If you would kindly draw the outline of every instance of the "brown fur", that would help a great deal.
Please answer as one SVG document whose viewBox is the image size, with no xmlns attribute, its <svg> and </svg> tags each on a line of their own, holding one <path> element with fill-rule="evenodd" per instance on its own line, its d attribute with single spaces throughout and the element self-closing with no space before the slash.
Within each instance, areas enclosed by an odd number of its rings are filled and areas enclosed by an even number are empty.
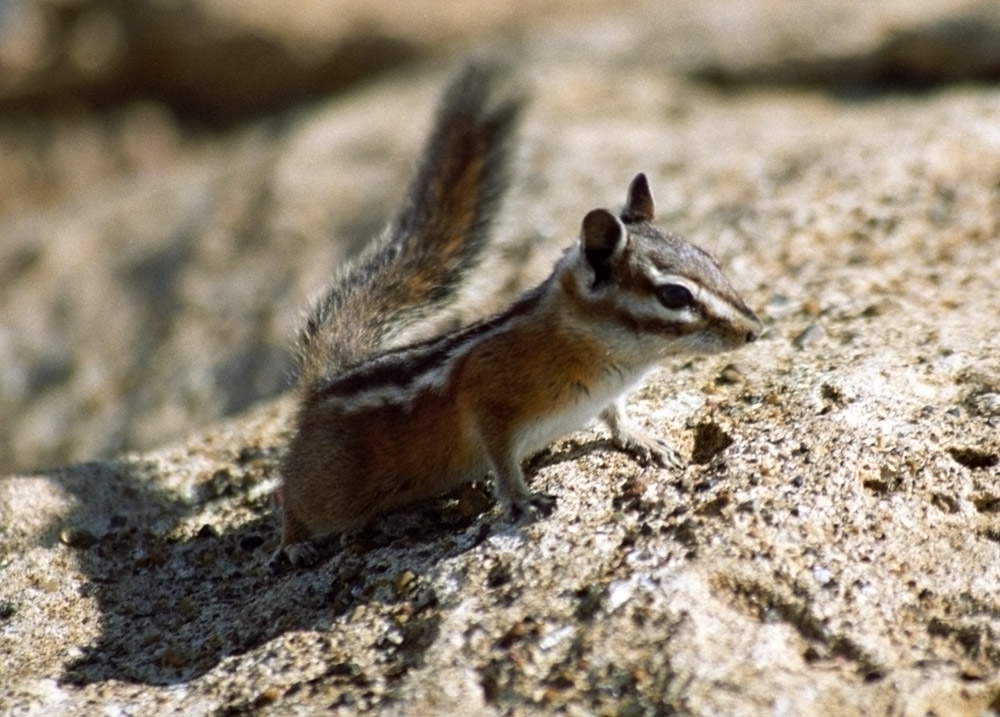
<svg viewBox="0 0 1000 717">
<path fill-rule="evenodd" d="M 285 515 L 307 527 L 311 536 L 361 527 L 378 513 L 445 490 L 453 483 L 455 476 L 465 475 L 476 466 L 473 452 L 459 450 L 469 442 L 462 440 L 463 423 L 460 406 L 446 396 L 426 392 L 417 399 L 411 412 L 395 404 L 349 413 L 318 409 L 305 411 L 290 459 L 286 466 Z M 399 440 L 403 435 L 419 438 L 421 449 L 415 451 L 411 441 Z M 295 542 L 286 535 L 284 543 Z"/>
<path fill-rule="evenodd" d="M 550 302 L 523 316 L 514 313 L 510 327 L 469 344 L 468 352 L 453 363 L 447 385 L 418 392 L 409 403 L 394 403 L 358 410 L 340 410 L 322 400 L 305 403 L 298 433 L 289 452 L 284 493 L 286 524 L 285 544 L 302 539 L 302 525 L 311 536 L 359 528 L 380 512 L 449 490 L 463 482 L 484 476 L 494 461 L 513 452 L 517 430 L 533 422 L 538 416 L 562 410 L 588 392 L 601 378 L 607 352 L 594 338 L 567 329 L 558 319 L 567 307 Z M 562 347 L 557 356 L 542 357 L 524 348 L 548 344 Z"/>
</svg>

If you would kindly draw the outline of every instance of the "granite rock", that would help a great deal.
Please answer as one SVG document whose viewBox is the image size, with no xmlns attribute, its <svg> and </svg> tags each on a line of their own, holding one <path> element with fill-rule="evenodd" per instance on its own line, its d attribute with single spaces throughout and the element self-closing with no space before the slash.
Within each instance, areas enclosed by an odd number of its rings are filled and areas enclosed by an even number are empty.
<svg viewBox="0 0 1000 717">
<path fill-rule="evenodd" d="M 288 335 L 304 298 L 389 214 L 413 162 L 428 117 L 399 123 L 431 105 L 450 68 L 432 63 L 302 111 L 292 122 L 252 124 L 181 157 L 153 176 L 94 187 L 83 201 L 6 221 L 2 288 L 4 381 L 22 389 L 8 446 L 57 435 L 96 455 L 134 442 L 150 445 L 228 412 L 237 415 L 157 448 L 45 471 L 24 471 L 0 480 L 0 709 L 13 714 L 125 712 L 412 714 L 680 714 L 977 715 L 1000 711 L 1000 433 L 994 397 L 1000 392 L 1000 133 L 1000 88 L 947 85 L 929 93 L 872 92 L 863 101 L 832 91 L 757 84 L 741 92 L 721 91 L 635 41 L 657 24 L 681 37 L 689 19 L 625 12 L 564 27 L 557 23 L 513 40 L 536 87 L 516 183 L 486 278 L 469 298 L 470 313 L 481 311 L 542 275 L 591 207 L 616 205 L 634 171 L 649 173 L 661 222 L 712 251 L 769 327 L 765 339 L 733 355 L 669 361 L 630 401 L 637 420 L 676 444 L 688 461 L 682 470 L 648 468 L 617 452 L 598 427 L 572 434 L 528 462 L 530 484 L 559 498 L 552 516 L 513 527 L 482 499 L 459 493 L 401 511 L 327 551 L 319 568 L 272 576 L 265 568 L 278 531 L 271 498 L 293 406 L 282 392 Z M 245 388 L 248 375 L 273 377 L 248 394 L 220 390 L 219 353 L 260 367 L 228 379 Z M 86 405 L 72 386 L 103 386 Z M 87 424 L 119 426 L 115 442 Z M 24 360 L 23 344 L 48 358 Z M 81 342 L 102 351 L 75 354 Z"/>
</svg>

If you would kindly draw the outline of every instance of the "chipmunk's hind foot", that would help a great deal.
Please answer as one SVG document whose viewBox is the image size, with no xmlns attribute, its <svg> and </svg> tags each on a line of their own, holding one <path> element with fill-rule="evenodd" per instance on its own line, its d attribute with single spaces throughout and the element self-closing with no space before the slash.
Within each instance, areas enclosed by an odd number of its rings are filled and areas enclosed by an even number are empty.
<svg viewBox="0 0 1000 717">
<path fill-rule="evenodd" d="M 532 522 L 540 518 L 549 516 L 555 508 L 557 500 L 554 495 L 542 493 L 532 493 L 520 499 L 512 501 L 507 509 L 508 519 L 512 522 Z"/>
<path fill-rule="evenodd" d="M 287 567 L 296 568 L 306 568 L 315 566 L 320 561 L 320 555 L 318 549 L 312 541 L 303 541 L 280 547 L 272 556 L 268 563 L 269 570 L 275 574 L 280 572 Z"/>
</svg>

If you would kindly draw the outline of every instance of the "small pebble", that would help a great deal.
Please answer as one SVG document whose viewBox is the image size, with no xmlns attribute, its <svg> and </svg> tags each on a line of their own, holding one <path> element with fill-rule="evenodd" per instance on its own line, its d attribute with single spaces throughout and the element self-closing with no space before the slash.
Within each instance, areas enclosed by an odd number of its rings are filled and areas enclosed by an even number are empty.
<svg viewBox="0 0 1000 717">
<path fill-rule="evenodd" d="M 262 706 L 272 704 L 277 701 L 281 694 L 279 687 L 271 686 L 261 692 L 256 701 L 257 705 Z"/>
<path fill-rule="evenodd" d="M 826 335 L 822 325 L 817 322 L 813 322 L 801 333 L 793 339 L 793 344 L 800 349 L 804 349 L 814 344 Z"/>
<path fill-rule="evenodd" d="M 832 576 L 831 572 L 826 568 L 822 566 L 814 566 L 812 569 L 812 574 L 815 581 L 821 584 L 826 584 L 831 580 Z"/>
<path fill-rule="evenodd" d="M 982 416 L 986 416 L 993 417 L 1000 416 L 1000 393 L 984 393 L 972 399 L 971 403 L 975 412 Z"/>
<path fill-rule="evenodd" d="M 821 307 L 818 301 L 814 298 L 810 298 L 802 301 L 801 308 L 802 312 L 811 317 L 817 316 L 821 311 Z"/>
<path fill-rule="evenodd" d="M 716 379 L 716 383 L 721 384 L 735 384 L 744 380 L 744 376 L 737 366 L 733 364 L 727 364 L 722 370 Z"/>
<path fill-rule="evenodd" d="M 400 646 L 404 641 L 404 637 L 398 628 L 392 628 L 386 632 L 384 639 L 384 645 Z"/>
<path fill-rule="evenodd" d="M 79 549 L 87 549 L 97 542 L 96 536 L 91 532 L 84 529 L 74 528 L 65 528 L 60 532 L 59 537 L 60 541 L 67 546 Z"/>
<path fill-rule="evenodd" d="M 410 570 L 405 570 L 397 576 L 394 582 L 394 588 L 397 596 L 402 596 L 410 585 L 415 581 L 416 577 L 415 573 Z"/>
<path fill-rule="evenodd" d="M 475 517 L 489 509 L 491 505 L 491 498 L 478 487 L 468 483 L 463 489 L 458 499 L 457 509 L 461 516 L 466 519 Z"/>
<path fill-rule="evenodd" d="M 609 612 L 613 612 L 631 598 L 634 592 L 634 585 L 630 580 L 624 579 L 615 581 L 609 586 L 607 602 Z"/>
<path fill-rule="evenodd" d="M 786 296 L 781 294 L 774 294 L 768 301 L 763 312 L 770 318 L 779 319 L 787 316 L 795 311 L 795 306 L 791 300 Z"/>
</svg>

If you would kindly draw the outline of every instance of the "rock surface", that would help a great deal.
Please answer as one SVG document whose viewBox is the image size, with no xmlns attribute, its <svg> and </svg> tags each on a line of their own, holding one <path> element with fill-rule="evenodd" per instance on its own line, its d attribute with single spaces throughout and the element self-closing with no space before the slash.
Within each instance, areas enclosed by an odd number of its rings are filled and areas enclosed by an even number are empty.
<svg viewBox="0 0 1000 717">
<path fill-rule="evenodd" d="M 5 452 L 20 466 L 156 443 L 227 413 L 238 416 L 155 450 L 0 480 L 0 712 L 18 714 L 311 712 L 411 714 L 667 714 L 980 715 L 1000 708 L 1000 87 L 946 87 L 916 95 L 869 90 L 859 99 L 744 68 L 801 64 L 802 58 L 870 57 L 885 28 L 908 35 L 988 7 L 971 3 L 881 4 L 810 44 L 804 34 L 791 49 L 751 42 L 754 27 L 798 28 L 773 2 L 744 3 L 737 34 L 732 17 L 702 2 L 553 24 L 498 42 L 517 49 L 536 87 L 518 178 L 481 295 L 499 297 L 540 277 L 592 206 L 616 204 L 635 170 L 650 174 L 661 222 L 713 251 L 770 328 L 766 339 L 734 355 L 672 361 L 631 399 L 636 418 L 680 447 L 689 460 L 683 471 L 647 468 L 616 452 L 597 428 L 561 440 L 529 463 L 532 486 L 559 497 L 554 515 L 521 527 L 505 523 L 478 487 L 392 516 L 353 538 L 316 569 L 270 576 L 264 568 L 278 530 L 269 499 L 292 408 L 284 396 L 287 339 L 306 296 L 391 212 L 417 153 L 432 103 L 450 68 L 427 64 L 277 120 L 263 119 L 210 140 L 168 135 L 159 166 L 81 187 L 59 203 L 38 203 L 0 223 L 0 368 Z M 832 3 L 802 3 L 803 11 L 835 16 Z M 684 76 L 749 85 L 737 93 Z"/>
<path fill-rule="evenodd" d="M 44 37 L 29 60 L 12 65 L 19 44 L 0 41 L 0 147 L 0 315 L 0 413 L 19 419 L 0 422 L 0 473 L 114 456 L 122 450 L 152 448 L 279 393 L 288 386 L 289 346 L 299 309 L 339 261 L 377 228 L 399 200 L 427 115 L 412 109 L 405 124 L 380 109 L 391 95 L 413 108 L 430 106 L 436 87 L 400 70 L 396 84 L 307 106 L 301 100 L 342 84 L 317 82 L 309 62 L 325 62 L 359 36 L 404 38 L 419 59 L 500 29 L 508 33 L 493 41 L 529 58 L 534 67 L 569 65 L 592 55 L 599 84 L 614 84 L 631 67 L 660 67 L 729 87 L 816 85 L 857 101 L 903 75 L 914 85 L 989 78 L 1000 30 L 994 3 L 962 0 L 917 3 L 894 0 L 849 11 L 828 0 L 718 4 L 695 1 L 627 5 L 598 17 L 599 4 L 527 0 L 521 6 L 470 14 L 461 3 L 415 4 L 406 14 L 372 3 L 301 2 L 297 13 L 276 13 L 273 2 L 106 3 L 101 0 L 19 0 L 0 11 L 0 37 Z M 138 84 L 123 81 L 110 69 L 100 82 L 117 89 L 104 110 L 76 80 L 48 81 L 68 63 L 51 54 L 72 47 L 69 39 L 95 16 L 113 18 L 116 38 L 131 49 L 129 74 L 150 78 Z M 258 107 L 211 90 L 253 76 L 223 37 L 248 46 L 259 35 L 300 63 L 283 65 L 262 49 L 253 61 L 279 71 L 284 84 L 308 87 Z M 189 85 L 245 118 L 274 105 L 293 108 L 225 131 L 204 129 L 211 118 L 177 98 L 164 86 Z M 367 78 L 384 67 L 367 54 L 347 51 L 356 77 Z M 170 48 L 177 61 L 161 62 L 143 46 Z M 900 35 L 909 38 L 909 51 L 884 59 Z M 170 22 L 149 22 L 158 13 L 171 15 Z M 185 24 L 201 26 L 200 33 L 184 33 Z"/>
</svg>

